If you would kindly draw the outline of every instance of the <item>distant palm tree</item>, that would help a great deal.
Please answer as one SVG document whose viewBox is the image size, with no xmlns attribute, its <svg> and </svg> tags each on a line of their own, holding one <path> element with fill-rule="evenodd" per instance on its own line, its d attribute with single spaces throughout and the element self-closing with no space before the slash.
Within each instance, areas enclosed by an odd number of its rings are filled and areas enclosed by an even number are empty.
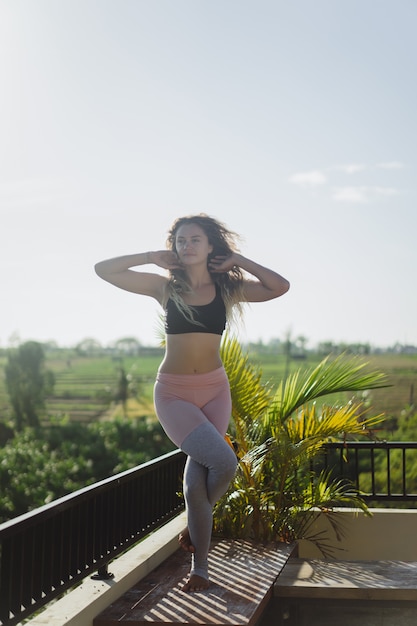
<svg viewBox="0 0 417 626">
<path fill-rule="evenodd" d="M 367 417 L 362 403 L 353 401 L 341 405 L 317 404 L 317 399 L 334 393 L 350 391 L 355 392 L 387 386 L 384 373 L 364 371 L 366 364 L 355 357 L 339 356 L 335 358 L 327 357 L 314 369 L 292 373 L 274 389 L 272 385 L 262 382 L 262 371 L 251 363 L 236 339 L 226 336 L 222 344 L 222 359 L 230 381 L 232 396 L 232 433 L 238 449 L 239 463 L 235 478 L 225 496 L 217 503 L 214 513 L 214 532 L 236 538 L 249 537 L 264 541 L 275 540 L 292 542 L 302 538 L 313 540 L 325 555 L 329 548 L 328 537 L 312 535 L 311 522 L 318 509 L 327 515 L 332 530 L 340 537 L 343 532 L 333 507 L 346 505 L 369 513 L 366 504 L 349 481 L 333 478 L 330 471 L 314 472 L 311 468 L 311 460 L 320 455 L 326 442 L 344 440 L 348 437 L 369 433 L 373 427 L 383 419 L 382 415 Z"/>
</svg>

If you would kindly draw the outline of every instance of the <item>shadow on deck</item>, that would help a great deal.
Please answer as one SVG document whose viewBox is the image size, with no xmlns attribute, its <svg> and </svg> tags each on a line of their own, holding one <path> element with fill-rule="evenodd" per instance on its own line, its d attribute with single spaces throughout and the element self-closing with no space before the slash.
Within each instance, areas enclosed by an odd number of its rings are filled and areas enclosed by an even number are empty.
<svg viewBox="0 0 417 626">
<path fill-rule="evenodd" d="M 293 547 L 285 544 L 275 544 L 263 545 L 248 540 L 213 540 L 209 556 L 210 586 L 206 591 L 195 593 L 188 593 L 181 591 L 188 574 L 190 555 L 180 549 L 94 619 L 94 626 L 111 626 L 122 623 L 127 623 L 132 626 L 155 624 L 195 624 L 204 625 L 253 626 L 259 619 L 272 597 L 274 583 L 290 557 Z"/>
</svg>

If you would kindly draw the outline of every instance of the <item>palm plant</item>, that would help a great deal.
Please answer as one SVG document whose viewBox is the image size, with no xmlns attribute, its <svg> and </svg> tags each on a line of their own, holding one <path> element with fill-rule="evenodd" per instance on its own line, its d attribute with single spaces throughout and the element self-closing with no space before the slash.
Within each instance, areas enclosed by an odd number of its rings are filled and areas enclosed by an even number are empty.
<svg viewBox="0 0 417 626">
<path fill-rule="evenodd" d="M 232 434 L 236 440 L 239 458 L 238 471 L 228 491 L 216 505 L 214 513 L 214 533 L 237 538 L 252 538 L 264 541 L 295 541 L 302 538 L 313 540 L 324 554 L 329 550 L 329 536 L 313 535 L 311 522 L 318 509 L 327 516 L 329 527 L 339 539 L 343 532 L 338 516 L 334 514 L 334 506 L 350 506 L 370 514 L 366 504 L 349 481 L 334 478 L 330 471 L 315 472 L 312 468 L 312 460 L 322 453 L 325 443 L 370 433 L 375 425 L 382 421 L 383 415 L 367 417 L 363 402 L 353 400 L 341 405 L 317 404 L 317 399 L 339 392 L 359 392 L 386 386 L 385 374 L 378 372 L 366 372 L 364 363 L 356 357 L 339 356 L 335 358 L 327 357 L 317 367 L 303 372 L 299 369 L 276 387 L 263 383 L 261 370 L 252 364 L 236 339 L 228 336 L 222 342 L 222 359 L 229 378 L 232 395 Z"/>
</svg>

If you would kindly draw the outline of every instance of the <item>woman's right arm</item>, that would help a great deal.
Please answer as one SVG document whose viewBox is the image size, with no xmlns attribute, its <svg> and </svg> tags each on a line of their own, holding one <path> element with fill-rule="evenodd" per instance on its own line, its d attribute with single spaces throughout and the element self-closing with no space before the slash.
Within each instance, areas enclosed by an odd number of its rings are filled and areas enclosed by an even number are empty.
<svg viewBox="0 0 417 626">
<path fill-rule="evenodd" d="M 151 296 L 163 305 L 166 286 L 168 282 L 168 278 L 155 273 L 143 272 L 132 270 L 131 268 L 148 264 L 153 263 L 165 269 L 178 267 L 178 263 L 176 255 L 172 252 L 167 250 L 161 251 L 154 251 L 122 256 L 98 262 L 95 266 L 95 270 L 98 276 L 110 283 L 120 288 L 134 293 Z"/>
</svg>

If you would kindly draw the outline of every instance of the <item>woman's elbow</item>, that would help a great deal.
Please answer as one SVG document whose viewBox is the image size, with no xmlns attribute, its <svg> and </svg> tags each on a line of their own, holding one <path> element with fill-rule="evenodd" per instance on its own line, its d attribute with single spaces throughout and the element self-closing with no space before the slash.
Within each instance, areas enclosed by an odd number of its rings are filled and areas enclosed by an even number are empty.
<svg viewBox="0 0 417 626">
<path fill-rule="evenodd" d="M 287 279 L 283 278 L 281 278 L 280 283 L 277 287 L 274 297 L 279 297 L 287 293 L 290 287 L 290 283 Z"/>
<path fill-rule="evenodd" d="M 106 276 L 105 266 L 105 262 L 101 262 L 103 261 L 96 263 L 94 266 L 95 273 L 101 278 L 105 278 Z"/>
<path fill-rule="evenodd" d="M 282 290 L 282 295 L 289 291 L 290 287 L 290 282 L 286 279 L 284 279 L 284 282 Z"/>
</svg>

